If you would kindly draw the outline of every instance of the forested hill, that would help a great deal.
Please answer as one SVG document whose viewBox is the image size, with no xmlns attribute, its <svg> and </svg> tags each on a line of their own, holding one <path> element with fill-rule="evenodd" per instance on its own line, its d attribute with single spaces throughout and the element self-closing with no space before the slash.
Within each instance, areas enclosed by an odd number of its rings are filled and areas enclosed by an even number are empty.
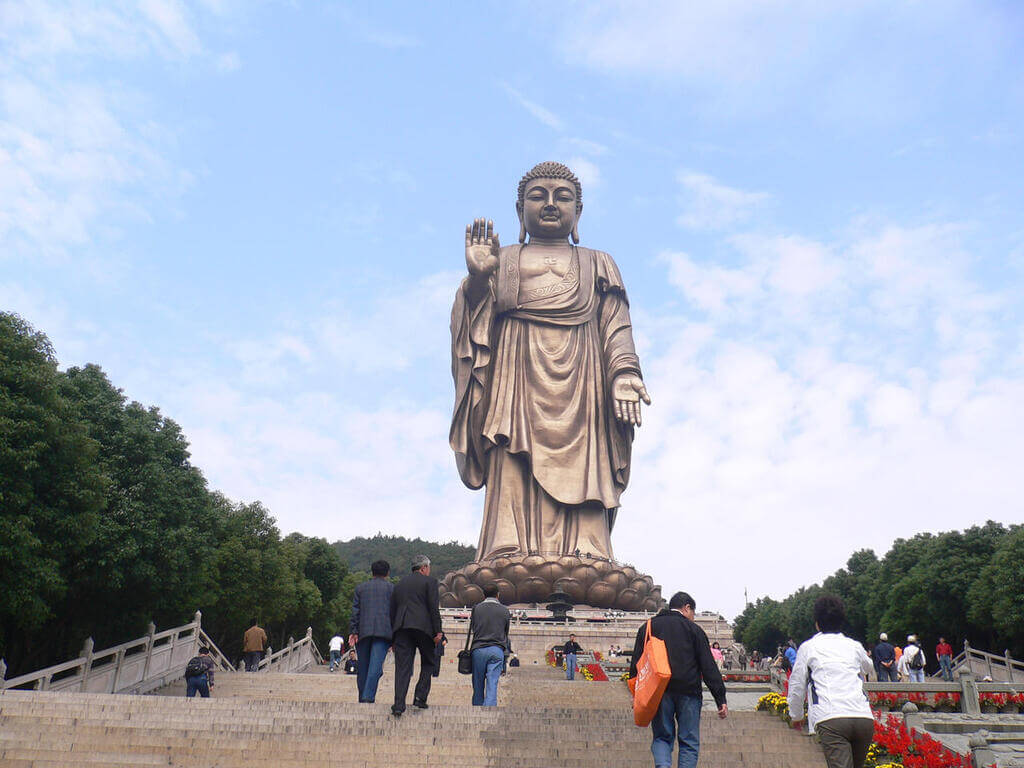
<svg viewBox="0 0 1024 768">
<path fill-rule="evenodd" d="M 823 592 L 840 596 L 847 606 L 846 634 L 873 646 L 882 631 L 899 645 L 911 632 L 922 638 L 931 670 L 934 665 L 933 650 L 940 635 L 958 649 L 964 640 L 979 648 L 1000 654 L 1008 648 L 1016 658 L 1024 657 L 1024 525 L 1006 526 L 990 521 L 986 525 L 939 533 L 921 533 L 909 539 L 898 539 L 881 559 L 871 550 L 856 551 L 843 567 L 820 583 L 801 589 L 780 601 L 764 597 L 749 605 L 735 621 L 735 636 L 749 647 L 771 653 L 789 637 L 801 642 L 814 633 L 813 603 Z"/>
<path fill-rule="evenodd" d="M 400 536 L 386 536 L 379 533 L 371 538 L 356 537 L 348 541 L 337 541 L 332 545 L 352 572 L 369 572 L 371 563 L 379 559 L 384 559 L 391 565 L 392 577 L 401 576 L 410 569 L 411 560 L 414 555 L 423 554 L 430 558 L 432 565 L 432 575 L 441 578 L 447 573 L 471 562 L 475 556 L 475 548 L 454 541 L 443 543 L 425 541 L 419 538 L 410 539 Z"/>
</svg>

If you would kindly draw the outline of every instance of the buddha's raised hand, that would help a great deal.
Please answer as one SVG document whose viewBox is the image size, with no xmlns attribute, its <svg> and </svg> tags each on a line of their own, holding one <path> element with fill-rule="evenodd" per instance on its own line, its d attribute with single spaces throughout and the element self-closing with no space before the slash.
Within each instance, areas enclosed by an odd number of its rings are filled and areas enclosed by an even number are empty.
<svg viewBox="0 0 1024 768">
<path fill-rule="evenodd" d="M 466 227 L 466 259 L 467 267 L 471 275 L 485 277 L 489 276 L 497 269 L 500 246 L 498 235 L 493 231 L 493 221 L 479 218 Z"/>
</svg>

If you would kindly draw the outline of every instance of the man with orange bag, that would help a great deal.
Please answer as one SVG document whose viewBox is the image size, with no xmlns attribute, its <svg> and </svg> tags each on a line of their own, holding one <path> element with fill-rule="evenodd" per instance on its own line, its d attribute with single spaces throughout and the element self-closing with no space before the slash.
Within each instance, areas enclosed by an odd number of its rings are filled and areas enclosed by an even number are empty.
<svg viewBox="0 0 1024 768">
<path fill-rule="evenodd" d="M 651 635 L 665 642 L 671 672 L 671 676 L 651 725 L 653 736 L 651 749 L 656 768 L 671 768 L 673 742 L 679 740 L 678 768 L 696 768 L 699 754 L 699 727 L 703 693 L 702 680 L 707 684 L 717 705 L 719 719 L 728 715 L 724 682 L 712 655 L 706 633 L 694 622 L 695 600 L 686 592 L 677 592 L 672 597 L 668 606 L 650 621 Z M 630 679 L 637 677 L 637 663 L 643 654 L 647 631 L 646 623 L 638 629 L 629 672 Z"/>
</svg>

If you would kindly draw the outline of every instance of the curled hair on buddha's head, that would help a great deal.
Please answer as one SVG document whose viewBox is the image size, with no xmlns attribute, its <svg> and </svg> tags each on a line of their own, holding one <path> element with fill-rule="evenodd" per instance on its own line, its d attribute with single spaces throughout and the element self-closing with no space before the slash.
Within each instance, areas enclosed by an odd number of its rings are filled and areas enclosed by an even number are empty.
<svg viewBox="0 0 1024 768">
<path fill-rule="evenodd" d="M 541 178 L 551 178 L 565 180 L 571 182 L 575 189 L 576 195 L 576 211 L 578 216 L 582 209 L 582 189 L 580 181 L 572 171 L 564 164 L 552 161 L 545 161 L 536 165 L 522 177 L 518 186 L 516 207 L 521 213 L 524 201 L 526 188 L 530 181 Z"/>
</svg>

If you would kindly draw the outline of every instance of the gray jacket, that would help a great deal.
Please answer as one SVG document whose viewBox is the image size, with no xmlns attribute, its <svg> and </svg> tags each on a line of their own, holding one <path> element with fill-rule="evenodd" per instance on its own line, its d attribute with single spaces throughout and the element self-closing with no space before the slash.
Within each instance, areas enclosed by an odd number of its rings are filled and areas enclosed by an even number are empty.
<svg viewBox="0 0 1024 768">
<path fill-rule="evenodd" d="M 391 640 L 393 635 L 390 613 L 390 603 L 394 586 L 387 578 L 375 577 L 356 586 L 350 623 L 350 633 L 358 635 L 360 639 L 372 637 Z"/>
<path fill-rule="evenodd" d="M 493 646 L 501 646 L 507 653 L 511 653 L 509 634 L 510 622 L 510 613 L 508 609 L 494 598 L 487 598 L 473 608 L 470 623 L 470 630 L 472 634 L 472 640 L 471 649 Z"/>
</svg>

